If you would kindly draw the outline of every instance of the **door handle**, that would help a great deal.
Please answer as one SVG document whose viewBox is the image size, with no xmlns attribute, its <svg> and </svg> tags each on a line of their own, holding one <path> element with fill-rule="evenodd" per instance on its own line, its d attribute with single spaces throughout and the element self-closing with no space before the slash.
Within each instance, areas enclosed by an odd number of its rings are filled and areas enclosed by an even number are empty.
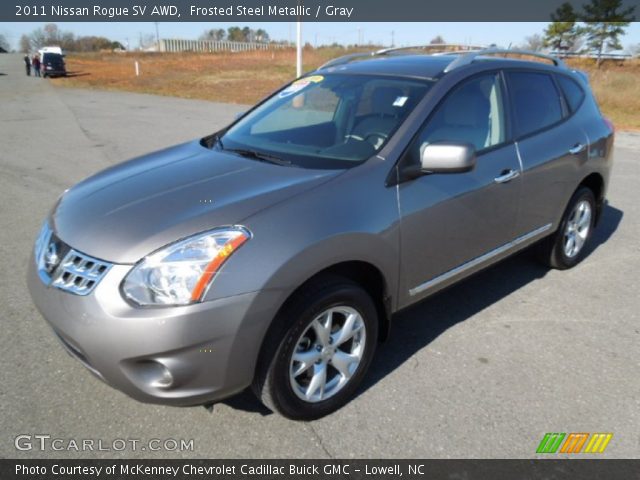
<svg viewBox="0 0 640 480">
<path fill-rule="evenodd" d="M 569 149 L 569 153 L 572 155 L 576 155 L 586 150 L 586 145 L 579 143 L 573 147 Z"/>
<path fill-rule="evenodd" d="M 510 181 L 518 177 L 520 174 L 518 170 L 510 169 L 508 170 L 504 170 L 499 176 L 494 178 L 494 182 L 497 183 L 505 183 Z"/>
</svg>

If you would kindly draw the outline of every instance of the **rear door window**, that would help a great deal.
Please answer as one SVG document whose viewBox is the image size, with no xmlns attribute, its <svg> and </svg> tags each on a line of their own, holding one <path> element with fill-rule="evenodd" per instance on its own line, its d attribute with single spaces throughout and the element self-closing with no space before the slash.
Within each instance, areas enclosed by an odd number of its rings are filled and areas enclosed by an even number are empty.
<svg viewBox="0 0 640 480">
<path fill-rule="evenodd" d="M 552 78 L 549 74 L 536 72 L 507 72 L 507 77 L 513 109 L 515 127 L 517 136 L 527 135 L 543 129 L 562 120 L 563 116 L 562 106 L 559 93 Z"/>
<path fill-rule="evenodd" d="M 571 112 L 575 112 L 580 106 L 585 96 L 585 93 L 581 86 L 579 86 L 577 82 L 563 75 L 557 75 L 557 79 L 560 86 L 563 91 Z"/>
</svg>

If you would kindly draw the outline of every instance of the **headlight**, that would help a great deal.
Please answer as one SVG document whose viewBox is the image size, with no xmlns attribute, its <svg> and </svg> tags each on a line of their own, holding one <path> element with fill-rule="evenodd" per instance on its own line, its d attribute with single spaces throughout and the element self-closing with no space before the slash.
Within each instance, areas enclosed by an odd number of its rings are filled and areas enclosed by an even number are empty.
<svg viewBox="0 0 640 480">
<path fill-rule="evenodd" d="M 139 305 L 184 305 L 201 301 L 216 274 L 229 256 L 251 237 L 250 232 L 242 227 L 229 227 L 222 229 L 218 229 L 196 235 L 167 246 L 147 256 L 130 271 L 123 283 L 123 291 L 127 298 Z"/>
</svg>

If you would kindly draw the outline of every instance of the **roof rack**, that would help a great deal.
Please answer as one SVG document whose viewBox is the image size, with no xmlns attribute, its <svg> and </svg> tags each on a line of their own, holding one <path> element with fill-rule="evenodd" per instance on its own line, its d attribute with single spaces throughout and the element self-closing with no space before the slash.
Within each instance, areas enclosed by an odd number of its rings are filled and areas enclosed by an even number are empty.
<svg viewBox="0 0 640 480">
<path fill-rule="evenodd" d="M 421 49 L 425 50 L 433 48 L 440 48 L 440 50 L 430 52 L 431 55 L 456 55 L 459 57 L 454 60 L 444 69 L 443 73 L 447 73 L 460 67 L 471 64 L 480 56 L 501 54 L 505 56 L 510 55 L 523 55 L 536 57 L 551 61 L 556 66 L 560 68 L 567 68 L 564 62 L 560 59 L 554 56 L 532 51 L 516 49 L 507 49 L 492 47 L 488 48 L 455 44 L 428 44 L 424 45 L 401 47 L 394 47 L 382 49 L 375 51 L 356 53 L 345 55 L 329 61 L 318 68 L 319 70 L 344 64 L 360 58 L 383 56 L 408 50 L 417 50 Z M 448 50 L 455 47 L 460 50 Z"/>
<path fill-rule="evenodd" d="M 381 49 L 375 51 L 355 53 L 342 56 L 325 63 L 318 68 L 318 70 L 326 68 L 333 67 L 347 63 L 360 58 L 383 56 L 407 50 L 424 50 L 439 49 L 439 50 L 428 52 L 432 54 L 454 54 L 469 53 L 482 50 L 486 47 L 473 46 L 458 44 L 426 44 L 421 45 L 398 47 L 393 47 Z M 452 48 L 458 48 L 458 50 L 449 50 Z"/>
<path fill-rule="evenodd" d="M 483 46 L 475 46 L 460 44 L 451 44 L 439 43 L 437 44 L 428 44 L 411 46 L 395 47 L 386 48 L 375 51 L 375 55 L 383 55 L 405 50 L 423 50 L 440 49 L 431 53 L 449 53 L 453 54 L 461 52 L 475 51 L 487 48 Z M 459 50 L 448 50 L 452 48 L 456 48 Z"/>
<path fill-rule="evenodd" d="M 562 68 L 567 68 L 563 61 L 556 57 L 538 52 L 525 50 L 513 49 L 489 48 L 487 49 L 473 51 L 457 58 L 446 67 L 443 73 L 447 73 L 457 68 L 473 63 L 479 56 L 499 54 L 510 55 L 524 55 L 536 57 L 552 61 L 555 66 Z"/>
</svg>

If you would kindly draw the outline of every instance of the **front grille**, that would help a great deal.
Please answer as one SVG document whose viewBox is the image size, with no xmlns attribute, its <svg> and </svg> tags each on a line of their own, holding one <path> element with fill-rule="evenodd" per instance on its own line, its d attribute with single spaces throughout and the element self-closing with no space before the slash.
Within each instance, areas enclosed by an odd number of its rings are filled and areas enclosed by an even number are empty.
<svg viewBox="0 0 640 480">
<path fill-rule="evenodd" d="M 95 287 L 111 267 L 110 263 L 96 259 L 71 248 L 53 233 L 46 223 L 36 243 L 36 261 L 41 279 L 50 285 L 77 295 L 87 295 L 92 292 Z"/>
<path fill-rule="evenodd" d="M 54 287 L 62 289 L 78 295 L 85 295 L 89 294 L 101 279 L 110 267 L 110 264 L 98 260 L 71 249 L 54 272 L 51 283 Z"/>
</svg>

